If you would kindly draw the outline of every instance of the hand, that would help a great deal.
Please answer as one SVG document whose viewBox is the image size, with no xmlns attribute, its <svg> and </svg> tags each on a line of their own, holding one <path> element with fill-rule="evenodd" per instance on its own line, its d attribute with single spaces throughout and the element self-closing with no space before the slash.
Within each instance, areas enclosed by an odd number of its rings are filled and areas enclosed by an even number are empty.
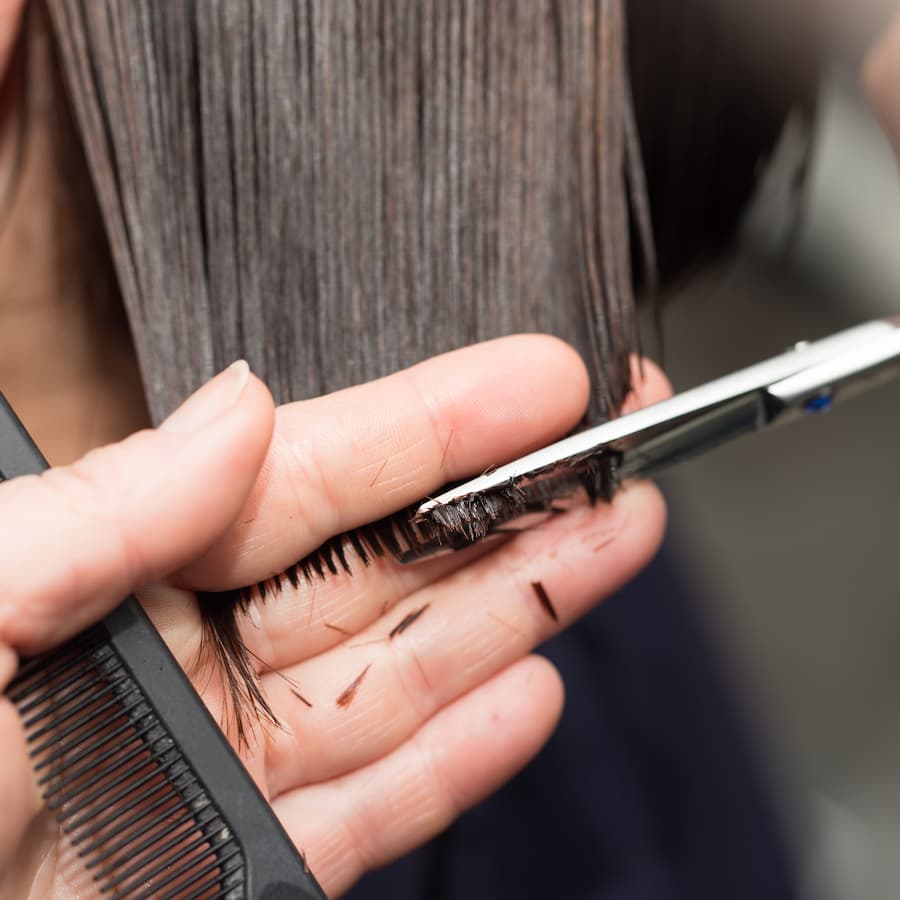
<svg viewBox="0 0 900 900">
<path fill-rule="evenodd" d="M 575 352 L 551 337 L 523 336 L 495 341 L 433 359 L 389 378 L 274 411 L 267 390 L 239 364 L 210 382 L 159 428 L 93 452 L 75 465 L 0 484 L 0 584 L 0 686 L 13 677 L 18 655 L 45 650 L 103 615 L 135 588 L 171 649 L 194 678 L 213 714 L 222 716 L 223 696 L 217 679 L 197 670 L 200 629 L 194 590 L 220 590 L 257 581 L 293 563 L 332 535 L 398 510 L 440 486 L 558 438 L 578 422 L 587 403 L 587 376 Z M 537 752 L 556 724 L 562 704 L 562 683 L 552 665 L 529 652 L 636 573 L 652 557 L 661 535 L 665 513 L 659 495 L 650 484 L 627 485 L 612 505 L 574 510 L 492 549 L 479 547 L 405 568 L 384 559 L 322 582 L 302 583 L 252 607 L 241 628 L 248 646 L 265 663 L 262 686 L 283 727 L 254 728 L 240 755 L 328 894 L 338 895 L 366 870 L 386 863 L 426 840 L 510 777 Z M 64 873 L 53 866 L 56 831 L 33 824 L 39 807 L 17 713 L 5 700 L 0 705 L 1 795 L 0 865 L 8 895 L 65 896 Z M 662 375 L 648 365 L 642 399 L 658 399 L 667 390 Z M 530 583 L 542 582 L 560 618 L 554 621 L 537 600 Z M 388 633 L 411 612 L 426 609 L 414 624 L 391 640 Z M 365 672 L 350 699 L 346 690 Z"/>
</svg>

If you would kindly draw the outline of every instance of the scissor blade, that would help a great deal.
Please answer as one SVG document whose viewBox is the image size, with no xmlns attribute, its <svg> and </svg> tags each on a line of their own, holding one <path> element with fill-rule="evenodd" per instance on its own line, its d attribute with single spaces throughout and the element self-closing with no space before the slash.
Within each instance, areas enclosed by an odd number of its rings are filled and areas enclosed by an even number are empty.
<svg viewBox="0 0 900 900">
<path fill-rule="evenodd" d="M 651 477 L 661 470 L 704 451 L 712 449 L 740 435 L 752 433 L 767 424 L 767 418 L 763 392 L 753 392 L 686 417 L 682 424 L 674 423 L 654 436 L 643 439 L 625 452 L 619 471 L 620 478 Z"/>
<path fill-rule="evenodd" d="M 854 327 L 817 341 L 799 345 L 793 350 L 684 392 L 628 415 L 572 436 L 452 488 L 425 502 L 417 510 L 423 516 L 436 506 L 451 503 L 465 496 L 497 489 L 506 483 L 537 476 L 542 472 L 606 448 L 632 456 L 631 474 L 648 474 L 689 454 L 713 447 L 727 439 L 763 427 L 785 404 L 769 406 L 774 397 L 766 393 L 770 386 L 780 383 L 789 384 L 790 378 L 832 360 L 843 366 L 859 349 L 865 358 L 866 348 L 884 341 L 899 340 L 900 328 L 893 320 L 878 320 Z"/>
</svg>

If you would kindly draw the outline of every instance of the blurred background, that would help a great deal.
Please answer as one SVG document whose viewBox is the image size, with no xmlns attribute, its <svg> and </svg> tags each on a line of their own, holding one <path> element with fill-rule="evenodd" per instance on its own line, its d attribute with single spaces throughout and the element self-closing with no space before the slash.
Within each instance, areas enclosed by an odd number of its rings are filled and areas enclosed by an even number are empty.
<svg viewBox="0 0 900 900">
<path fill-rule="evenodd" d="M 761 742 L 810 900 L 896 900 L 900 895 L 900 382 L 852 400 L 829 415 L 730 446 L 679 468 L 662 482 L 672 508 L 670 532 Z M 812 339 L 869 318 L 900 313 L 900 180 L 894 155 L 867 108 L 857 83 L 863 53 L 897 9 L 896 0 L 820 0 L 818 17 L 809 23 L 822 40 L 827 66 L 821 80 L 811 168 L 800 203 L 787 203 L 776 165 L 747 220 L 740 245 L 723 264 L 690 278 L 667 303 L 664 316 L 665 366 L 678 390 L 782 351 L 799 339 Z M 798 149 L 796 129 L 789 128 L 779 152 L 788 157 Z"/>
</svg>

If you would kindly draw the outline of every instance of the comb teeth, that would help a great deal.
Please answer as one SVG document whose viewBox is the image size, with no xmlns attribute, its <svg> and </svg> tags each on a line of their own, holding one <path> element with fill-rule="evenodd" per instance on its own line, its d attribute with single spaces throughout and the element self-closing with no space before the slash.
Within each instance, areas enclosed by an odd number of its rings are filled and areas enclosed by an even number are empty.
<svg viewBox="0 0 900 900">
<path fill-rule="evenodd" d="M 225 898 L 231 900 L 244 896 L 245 866 L 242 849 L 218 809 L 113 647 L 106 642 L 105 631 L 97 627 L 54 653 L 26 662 L 5 693 L 21 713 L 29 749 L 46 805 L 55 811 L 68 840 L 83 862 L 99 893 L 114 900 L 145 900 L 167 898 Z"/>
</svg>

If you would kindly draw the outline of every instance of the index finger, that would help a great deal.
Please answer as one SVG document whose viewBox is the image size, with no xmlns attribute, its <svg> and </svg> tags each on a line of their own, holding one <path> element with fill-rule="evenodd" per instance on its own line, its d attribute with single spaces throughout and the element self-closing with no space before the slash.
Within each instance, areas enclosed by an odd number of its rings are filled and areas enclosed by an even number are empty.
<svg viewBox="0 0 900 900">
<path fill-rule="evenodd" d="M 180 580 L 188 586 L 212 590 L 241 586 L 285 569 L 333 535 L 383 517 L 411 503 L 446 483 L 532 450 L 572 429 L 585 413 L 590 383 L 582 360 L 572 348 L 554 337 L 520 334 L 445 354 L 383 379 L 318 398 L 279 408 L 275 434 L 262 474 L 236 524 L 204 558 L 184 571 Z"/>
</svg>

